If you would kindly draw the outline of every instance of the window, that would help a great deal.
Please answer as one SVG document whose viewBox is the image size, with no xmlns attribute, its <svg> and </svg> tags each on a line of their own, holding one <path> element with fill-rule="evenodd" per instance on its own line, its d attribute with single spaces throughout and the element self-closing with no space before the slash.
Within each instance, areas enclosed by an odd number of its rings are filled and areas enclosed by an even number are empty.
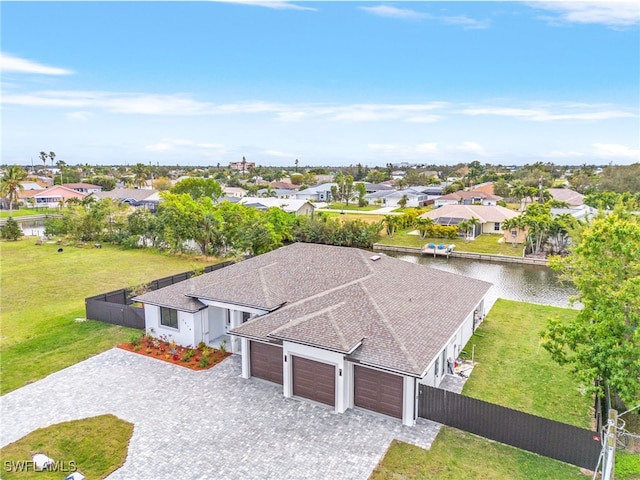
<svg viewBox="0 0 640 480">
<path fill-rule="evenodd" d="M 242 312 L 242 323 L 244 323 L 251 317 L 251 313 L 247 312 Z"/>
<path fill-rule="evenodd" d="M 178 329 L 178 314 L 177 310 L 164 307 L 160 307 L 160 325 Z"/>
<path fill-rule="evenodd" d="M 495 222 L 494 225 L 494 231 L 500 231 L 500 226 L 502 225 L 498 222 Z"/>
<path fill-rule="evenodd" d="M 439 375 L 439 369 L 440 371 L 439 364 L 439 358 L 437 358 L 435 362 L 435 369 L 434 367 L 435 372 L 435 376 L 438 377 Z"/>
</svg>

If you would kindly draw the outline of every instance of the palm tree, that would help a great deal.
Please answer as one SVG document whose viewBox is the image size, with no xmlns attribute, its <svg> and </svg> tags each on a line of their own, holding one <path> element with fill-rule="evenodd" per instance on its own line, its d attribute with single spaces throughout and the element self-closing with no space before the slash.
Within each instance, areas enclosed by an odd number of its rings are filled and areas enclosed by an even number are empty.
<svg viewBox="0 0 640 480">
<path fill-rule="evenodd" d="M 409 198 L 407 194 L 405 194 L 398 200 L 398 204 L 401 208 L 405 208 L 409 200 Z"/>
<path fill-rule="evenodd" d="M 520 211 L 524 210 L 523 200 L 529 195 L 529 187 L 521 183 L 518 183 L 511 188 L 510 195 L 520 202 Z"/>
<path fill-rule="evenodd" d="M 476 233 L 476 228 L 481 225 L 481 223 L 479 219 L 473 216 L 467 221 L 468 223 L 468 228 L 471 230 L 472 234 L 472 239 L 476 238 L 475 231 Z"/>
<path fill-rule="evenodd" d="M 55 153 L 51 151 L 48 155 L 50 159 L 52 167 L 53 169 L 54 164 L 54 160 L 56 156 L 56 154 Z"/>
<path fill-rule="evenodd" d="M 9 166 L 4 175 L 0 181 L 0 191 L 3 196 L 9 200 L 9 216 L 12 217 L 12 209 L 13 203 L 18 201 L 18 192 L 23 190 L 24 188 L 20 183 L 27 175 L 26 171 L 22 168 L 18 166 Z"/>
<path fill-rule="evenodd" d="M 148 179 L 149 173 L 148 167 L 141 163 L 137 163 L 133 168 L 132 166 L 132 172 L 134 175 L 133 183 L 136 187 L 141 188 L 145 186 Z"/>
<path fill-rule="evenodd" d="M 298 170 L 299 161 L 297 158 L 294 163 L 295 163 L 295 171 L 297 174 Z"/>
<path fill-rule="evenodd" d="M 43 166 L 45 169 L 46 171 L 46 160 L 48 159 L 48 155 L 46 152 L 42 151 L 39 154 L 40 158 L 43 162 Z"/>
<path fill-rule="evenodd" d="M 468 220 L 463 220 L 457 224 L 458 231 L 464 234 L 465 242 L 468 242 L 468 238 L 469 222 Z"/>
<path fill-rule="evenodd" d="M 421 218 L 419 217 L 416 221 L 416 225 L 418 228 L 420 239 L 425 239 L 430 231 L 430 227 L 436 222 L 431 218 Z"/>
<path fill-rule="evenodd" d="M 399 217 L 395 215 L 388 215 L 384 216 L 383 222 L 386 226 L 386 231 L 388 236 L 392 238 L 399 224 Z"/>
<path fill-rule="evenodd" d="M 60 161 L 56 162 L 56 166 L 60 171 L 60 180 L 61 186 L 64 182 L 63 181 L 63 168 L 66 167 L 66 162 L 62 161 L 64 160 L 58 160 Z M 54 156 L 55 158 L 55 153 Z"/>
</svg>

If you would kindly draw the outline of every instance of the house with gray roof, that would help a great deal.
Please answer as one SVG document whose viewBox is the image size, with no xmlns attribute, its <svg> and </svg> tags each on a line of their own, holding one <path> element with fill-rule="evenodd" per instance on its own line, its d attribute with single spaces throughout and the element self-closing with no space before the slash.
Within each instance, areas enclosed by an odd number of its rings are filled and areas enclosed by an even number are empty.
<svg viewBox="0 0 640 480">
<path fill-rule="evenodd" d="M 281 385 L 284 397 L 299 397 L 328 405 L 338 414 L 352 408 L 360 408 L 400 419 L 407 425 L 414 425 L 417 415 L 418 383 L 438 386 L 469 339 L 484 313 L 484 298 L 492 284 L 486 282 L 354 248 L 297 243 L 137 297 L 144 305 L 146 330 L 157 336 L 164 335 L 182 345 L 195 345 L 202 341 L 214 346 L 225 340 L 230 351 L 242 356 L 242 378 L 266 380 Z"/>
<path fill-rule="evenodd" d="M 160 201 L 159 191 L 146 189 L 120 188 L 117 188 L 110 191 L 104 191 L 96 192 L 91 194 L 97 199 L 109 198 L 117 201 L 121 203 L 125 203 L 136 208 L 144 208 L 155 212 Z"/>
</svg>

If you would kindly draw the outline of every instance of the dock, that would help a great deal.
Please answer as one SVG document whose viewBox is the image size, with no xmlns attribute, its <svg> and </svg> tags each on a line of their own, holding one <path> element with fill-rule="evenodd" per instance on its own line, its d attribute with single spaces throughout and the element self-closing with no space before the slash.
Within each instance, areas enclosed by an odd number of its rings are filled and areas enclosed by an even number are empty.
<svg viewBox="0 0 640 480">
<path fill-rule="evenodd" d="M 422 254 L 432 255 L 437 256 L 435 255 L 440 255 L 448 257 L 452 253 L 455 248 L 455 244 L 444 245 L 443 243 L 439 244 L 430 243 L 425 245 L 422 249 Z"/>
</svg>

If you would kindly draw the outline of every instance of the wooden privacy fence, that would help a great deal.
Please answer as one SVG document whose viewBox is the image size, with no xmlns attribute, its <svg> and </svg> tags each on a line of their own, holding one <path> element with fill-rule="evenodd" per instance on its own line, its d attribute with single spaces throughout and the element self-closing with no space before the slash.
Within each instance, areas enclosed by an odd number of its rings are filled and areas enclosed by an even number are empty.
<svg viewBox="0 0 640 480">
<path fill-rule="evenodd" d="M 598 433 L 585 429 L 529 414 L 437 388 L 420 385 L 419 394 L 418 416 L 509 445 L 595 471 L 601 449 L 601 443 Z"/>
<path fill-rule="evenodd" d="M 89 297 L 85 299 L 85 315 L 87 319 L 96 320 L 108 323 L 132 328 L 145 329 L 145 321 L 144 308 L 139 306 L 134 306 L 131 298 L 134 296 L 131 289 L 121 289 Z M 145 285 L 145 291 L 153 291 L 188 279 L 195 275 L 197 271 L 190 271 L 154 280 Z M 221 263 L 204 267 L 204 273 L 208 273 L 223 268 L 232 264 L 232 260 Z"/>
</svg>

